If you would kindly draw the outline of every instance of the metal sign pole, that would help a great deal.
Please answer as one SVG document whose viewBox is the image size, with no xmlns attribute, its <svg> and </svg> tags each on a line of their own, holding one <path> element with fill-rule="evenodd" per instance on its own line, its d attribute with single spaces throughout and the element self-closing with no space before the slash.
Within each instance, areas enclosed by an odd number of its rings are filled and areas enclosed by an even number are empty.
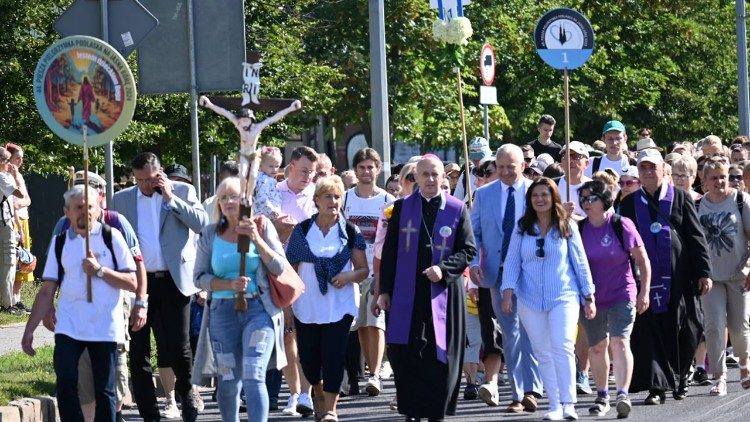
<svg viewBox="0 0 750 422">
<path fill-rule="evenodd" d="M 566 153 L 566 202 L 570 202 L 570 181 L 569 177 L 570 173 L 570 130 L 569 107 L 569 76 L 568 69 L 564 68 L 563 72 L 564 90 L 564 119 L 565 129 L 564 133 Z"/>
<path fill-rule="evenodd" d="M 113 186 L 114 182 L 113 169 L 113 143 L 110 139 L 105 146 L 105 166 L 106 192 L 107 205 L 111 204 L 114 191 Z M 109 44 L 109 31 L 108 0 L 100 0 L 101 18 L 101 26 L 102 30 L 101 35 L 101 39 Z"/>
<path fill-rule="evenodd" d="M 465 119 L 465 112 L 463 100 L 463 93 L 461 73 L 460 67 L 455 67 L 454 70 L 457 75 L 458 92 L 460 109 L 460 113 L 462 129 L 462 134 L 464 154 L 464 158 L 467 171 L 464 176 L 466 192 L 468 199 L 468 207 L 471 208 L 473 202 L 472 198 L 471 181 L 470 173 L 468 171 L 469 165 L 468 144 Z"/>
<path fill-rule="evenodd" d="M 193 184 L 196 190 L 197 197 L 202 201 L 201 190 L 201 182 L 199 140 L 198 113 L 197 109 L 198 105 L 197 83 L 196 70 L 195 37 L 194 18 L 194 0 L 188 0 L 187 4 L 188 14 L 189 61 L 190 61 L 190 108 L 191 134 L 192 167 L 193 179 Z"/>
<path fill-rule="evenodd" d="M 89 163 L 88 140 L 88 129 L 86 124 L 84 123 L 82 127 L 83 137 L 83 162 L 84 190 L 85 224 L 85 243 L 86 257 L 91 252 L 90 243 L 89 206 L 89 182 L 88 173 Z M 86 280 L 87 300 L 90 304 L 93 300 L 92 293 L 92 276 L 87 274 Z M 72 220 L 71 224 L 76 224 L 78 223 Z"/>
<path fill-rule="evenodd" d="M 488 140 L 488 142 L 490 141 L 489 128 L 488 106 L 487 104 L 483 105 L 483 112 L 484 138 Z"/>
<path fill-rule="evenodd" d="M 384 11 L 384 0 L 369 0 L 369 37 L 371 69 L 370 85 L 372 94 L 371 99 L 372 114 L 371 127 L 371 133 L 372 147 L 381 154 L 382 170 L 376 183 L 380 186 L 385 187 L 385 181 L 390 177 L 391 165 L 391 160 L 388 103 L 385 36 Z"/>
</svg>

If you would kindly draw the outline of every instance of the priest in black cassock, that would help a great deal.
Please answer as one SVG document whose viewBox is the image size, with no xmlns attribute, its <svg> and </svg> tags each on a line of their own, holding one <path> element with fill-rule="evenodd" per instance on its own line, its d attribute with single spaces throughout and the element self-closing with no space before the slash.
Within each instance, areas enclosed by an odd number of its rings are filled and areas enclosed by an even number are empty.
<svg viewBox="0 0 750 422">
<path fill-rule="evenodd" d="M 639 154 L 637 164 L 642 188 L 622 200 L 620 211 L 622 215 L 631 219 L 637 226 L 648 254 L 652 269 L 650 297 L 650 308 L 636 317 L 631 338 L 634 366 L 630 391 L 635 392 L 649 390 L 645 404 L 654 405 L 663 403 L 666 397 L 665 391 L 672 390 L 675 400 L 683 400 L 687 393 L 687 379 L 689 370 L 703 330 L 699 295 L 708 293 L 712 285 L 708 247 L 691 198 L 687 192 L 676 188 L 664 177 L 664 163 L 660 153 L 655 150 L 646 150 Z"/>
<path fill-rule="evenodd" d="M 399 413 L 406 415 L 406 421 L 417 421 L 425 417 L 430 421 L 441 421 L 446 414 L 455 414 L 465 347 L 464 286 L 463 272 L 476 253 L 476 249 L 469 215 L 463 202 L 443 192 L 440 187 L 445 176 L 442 162 L 435 155 L 426 155 L 417 163 L 416 179 L 420 190 L 394 203 L 383 248 L 381 269 L 379 307 L 387 311 L 386 340 L 388 356 L 394 372 Z"/>
</svg>

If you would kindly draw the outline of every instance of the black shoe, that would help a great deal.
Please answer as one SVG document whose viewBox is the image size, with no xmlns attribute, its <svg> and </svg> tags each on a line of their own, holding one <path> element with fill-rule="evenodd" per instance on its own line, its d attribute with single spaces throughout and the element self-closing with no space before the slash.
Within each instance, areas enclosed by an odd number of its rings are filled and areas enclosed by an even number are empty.
<svg viewBox="0 0 750 422">
<path fill-rule="evenodd" d="M 361 394 L 361 392 L 359 388 L 359 385 L 350 385 L 347 394 L 350 396 L 357 396 Z"/>
<path fill-rule="evenodd" d="M 474 384 L 467 384 L 466 388 L 465 386 L 464 394 L 463 398 L 466 400 L 476 400 L 478 397 L 478 387 Z"/>
<path fill-rule="evenodd" d="M 22 311 L 12 306 L 10 307 L 0 307 L 0 313 L 9 314 L 15 316 L 21 316 L 26 314 Z"/>
<path fill-rule="evenodd" d="M 405 419 L 405 422 L 420 422 L 420 418 L 416 417 L 411 417 L 407 416 Z"/>
<path fill-rule="evenodd" d="M 30 315 L 31 313 L 31 309 L 26 306 L 26 305 L 19 301 L 14 306 L 13 304 L 13 308 L 17 309 L 21 314 Z"/>
<path fill-rule="evenodd" d="M 197 418 L 198 414 L 197 404 L 193 395 L 190 391 L 186 396 L 181 397 L 181 405 L 182 409 L 181 414 L 184 422 L 195 422 Z M 178 393 L 177 396 L 180 396 Z"/>
<path fill-rule="evenodd" d="M 683 400 L 687 397 L 688 391 L 688 390 L 687 386 L 681 385 L 677 390 L 673 391 L 673 398 L 676 400 Z"/>
<path fill-rule="evenodd" d="M 652 390 L 644 401 L 644 405 L 656 405 L 663 404 L 666 399 L 666 394 L 662 391 Z"/>
<path fill-rule="evenodd" d="M 707 386 L 711 384 L 707 373 L 704 368 L 697 367 L 693 375 L 691 381 L 693 385 L 703 386 Z"/>
<path fill-rule="evenodd" d="M 279 409 L 278 402 L 278 397 L 269 397 L 269 410 L 272 411 L 276 411 Z"/>
</svg>

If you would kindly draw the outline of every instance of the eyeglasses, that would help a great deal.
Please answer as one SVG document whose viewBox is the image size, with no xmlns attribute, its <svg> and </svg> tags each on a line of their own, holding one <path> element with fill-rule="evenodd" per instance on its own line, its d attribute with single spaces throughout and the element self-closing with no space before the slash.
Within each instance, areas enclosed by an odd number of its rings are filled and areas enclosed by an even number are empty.
<svg viewBox="0 0 750 422">
<path fill-rule="evenodd" d="M 571 152 L 570 157 L 570 159 L 575 161 L 587 158 L 589 158 L 584 155 Z M 567 156 L 567 154 L 563 153 L 562 156 L 563 158 Z"/>
<path fill-rule="evenodd" d="M 600 198 L 599 196 L 595 194 L 590 194 L 592 195 L 585 196 L 581 196 L 579 200 L 581 205 L 585 203 L 591 204 L 601 199 Z"/>
<path fill-rule="evenodd" d="M 621 188 L 624 187 L 631 187 L 640 184 L 640 181 L 637 179 L 633 179 L 629 180 L 622 180 L 618 182 L 618 183 Z"/>
<path fill-rule="evenodd" d="M 729 175 L 728 177 L 728 181 L 731 182 L 739 182 L 743 180 L 743 179 L 742 175 Z"/>
<path fill-rule="evenodd" d="M 536 245 L 538 249 L 536 251 L 535 256 L 539 258 L 544 258 L 545 256 L 544 248 L 545 242 L 545 238 L 540 238 L 536 239 Z"/>
<path fill-rule="evenodd" d="M 225 203 L 230 201 L 235 202 L 239 201 L 241 198 L 241 196 L 237 194 L 232 194 L 234 195 L 224 195 L 220 197 L 219 196 L 219 201 Z"/>
<path fill-rule="evenodd" d="M 688 180 L 691 176 L 687 174 L 678 174 L 676 173 L 672 175 L 673 180 Z"/>
<path fill-rule="evenodd" d="M 413 183 L 416 181 L 414 173 L 410 173 L 405 176 L 405 180 L 406 180 Z"/>
<path fill-rule="evenodd" d="M 527 163 L 531 163 L 534 159 L 534 157 L 524 157 L 524 161 Z"/>
</svg>

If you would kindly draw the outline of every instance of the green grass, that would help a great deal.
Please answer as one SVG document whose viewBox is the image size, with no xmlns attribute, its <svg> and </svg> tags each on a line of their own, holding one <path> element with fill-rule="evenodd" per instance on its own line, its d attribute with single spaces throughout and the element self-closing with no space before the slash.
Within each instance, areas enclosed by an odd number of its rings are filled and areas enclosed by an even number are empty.
<svg viewBox="0 0 750 422">
<path fill-rule="evenodd" d="M 51 395 L 55 388 L 55 376 L 52 363 L 54 346 L 47 346 L 36 349 L 38 355 L 31 357 L 21 352 L 11 353 L 0 357 L 0 405 L 5 405 L 9 402 L 19 398 L 43 395 Z"/>
<path fill-rule="evenodd" d="M 21 300 L 26 306 L 31 307 L 33 304 L 37 293 L 41 286 L 42 285 L 35 282 L 27 282 L 23 284 L 21 292 Z M 26 315 L 18 316 L 10 315 L 12 314 L 0 313 L 0 326 L 8 325 L 27 321 L 28 317 Z"/>
</svg>

